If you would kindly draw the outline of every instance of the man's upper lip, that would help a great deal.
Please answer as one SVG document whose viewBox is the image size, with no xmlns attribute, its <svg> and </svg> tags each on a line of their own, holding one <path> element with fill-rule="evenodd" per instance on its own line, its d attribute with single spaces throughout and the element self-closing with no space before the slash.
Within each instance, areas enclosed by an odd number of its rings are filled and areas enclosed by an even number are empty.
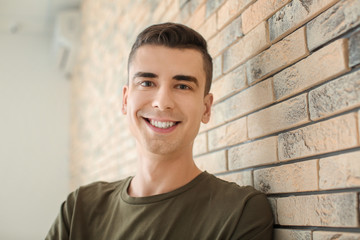
<svg viewBox="0 0 360 240">
<path fill-rule="evenodd" d="M 179 122 L 178 120 L 168 119 L 170 118 L 165 118 L 149 117 L 142 117 L 150 121 L 151 120 L 161 122 Z"/>
</svg>

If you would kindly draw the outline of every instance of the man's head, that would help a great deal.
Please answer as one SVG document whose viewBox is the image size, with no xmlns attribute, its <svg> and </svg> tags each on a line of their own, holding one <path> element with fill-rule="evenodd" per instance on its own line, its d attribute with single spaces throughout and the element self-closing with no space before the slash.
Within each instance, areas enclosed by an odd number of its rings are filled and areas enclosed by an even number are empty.
<svg viewBox="0 0 360 240">
<path fill-rule="evenodd" d="M 168 23 L 149 27 L 140 34 L 133 47 L 129 58 L 129 83 L 123 87 L 123 98 L 122 111 L 127 117 L 130 129 L 137 141 L 139 151 L 160 155 L 177 154 L 191 156 L 193 143 L 201 123 L 207 123 L 210 119 L 213 96 L 209 92 L 211 80 L 211 59 L 206 50 L 206 42 L 198 33 L 182 25 Z"/>
<path fill-rule="evenodd" d="M 207 50 L 207 44 L 205 39 L 198 33 L 192 29 L 186 26 L 181 24 L 171 23 L 164 23 L 162 24 L 152 25 L 141 32 L 138 36 L 135 42 L 132 47 L 128 60 L 128 65 L 129 67 L 136 52 L 141 46 L 148 45 L 154 45 L 163 46 L 171 48 L 184 49 L 193 49 L 198 51 L 201 53 L 203 60 L 203 68 L 205 72 L 206 78 L 205 90 L 204 95 L 207 95 L 209 92 L 211 87 L 213 66 L 212 65 L 212 59 Z"/>
</svg>

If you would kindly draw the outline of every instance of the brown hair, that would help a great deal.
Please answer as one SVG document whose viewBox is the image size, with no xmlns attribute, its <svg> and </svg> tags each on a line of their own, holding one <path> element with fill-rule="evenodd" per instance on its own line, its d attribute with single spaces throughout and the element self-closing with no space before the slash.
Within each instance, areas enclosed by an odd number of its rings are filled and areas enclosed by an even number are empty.
<svg viewBox="0 0 360 240">
<path fill-rule="evenodd" d="M 206 77 L 205 91 L 205 95 L 209 93 L 211 87 L 213 66 L 212 63 L 212 59 L 207 50 L 207 45 L 206 41 L 199 33 L 192 29 L 184 25 L 175 23 L 163 23 L 150 26 L 141 32 L 137 37 L 135 42 L 132 47 L 128 60 L 128 66 L 129 66 L 134 56 L 137 49 L 142 46 L 148 44 L 164 46 L 171 48 L 181 48 L 198 50 L 202 54 L 203 60 L 203 65 Z"/>
</svg>

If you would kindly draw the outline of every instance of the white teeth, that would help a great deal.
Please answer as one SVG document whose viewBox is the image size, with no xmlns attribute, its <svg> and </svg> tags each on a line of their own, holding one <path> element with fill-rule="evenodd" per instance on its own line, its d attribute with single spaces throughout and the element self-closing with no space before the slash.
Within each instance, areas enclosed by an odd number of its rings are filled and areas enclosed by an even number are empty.
<svg viewBox="0 0 360 240">
<path fill-rule="evenodd" d="M 150 124 L 158 128 L 164 128 L 162 129 L 169 128 L 175 125 L 175 122 L 164 122 L 152 120 L 150 120 Z"/>
</svg>

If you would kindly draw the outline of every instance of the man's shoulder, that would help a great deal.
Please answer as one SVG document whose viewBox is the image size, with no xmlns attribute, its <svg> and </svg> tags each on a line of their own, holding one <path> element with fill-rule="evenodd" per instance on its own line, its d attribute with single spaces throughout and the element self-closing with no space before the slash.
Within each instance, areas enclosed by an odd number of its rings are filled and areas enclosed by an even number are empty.
<svg viewBox="0 0 360 240">
<path fill-rule="evenodd" d="M 220 195 L 226 199 L 233 199 L 242 200 L 246 202 L 247 201 L 253 197 L 259 195 L 263 195 L 261 196 L 265 197 L 265 194 L 257 190 L 253 187 L 248 185 L 249 186 L 241 186 L 234 182 L 229 182 L 211 174 L 210 173 L 208 179 L 209 187 L 212 189 L 219 195 Z"/>
<path fill-rule="evenodd" d="M 98 190 L 105 191 L 112 190 L 125 183 L 130 177 L 129 177 L 116 181 L 111 182 L 103 181 L 97 181 L 84 185 L 83 185 L 78 188 L 82 190 L 82 191 L 86 190 L 91 191 L 100 191 Z"/>
<path fill-rule="evenodd" d="M 266 228 L 272 225 L 273 219 L 271 208 L 267 198 L 265 194 L 257 190 L 251 186 L 240 186 L 233 182 L 229 182 L 219 178 L 219 177 L 209 174 L 206 181 L 203 181 L 201 188 L 204 188 L 203 195 L 201 201 L 206 202 L 204 199 L 212 200 L 207 202 L 211 202 L 211 209 L 218 209 L 212 214 L 217 214 L 216 217 L 222 221 L 225 215 L 227 219 L 231 215 L 234 222 L 238 223 L 240 221 L 240 230 L 244 228 L 244 226 L 254 226 L 255 222 L 258 226 Z M 240 236 L 235 239 L 242 239 Z"/>
<path fill-rule="evenodd" d="M 117 195 L 125 184 L 129 181 L 130 177 L 117 181 L 112 182 L 98 181 L 85 185 L 81 186 L 75 191 L 73 193 L 77 199 L 82 199 L 88 201 L 92 201 L 92 202 L 97 200 L 100 198 L 107 198 L 113 195 Z"/>
</svg>

